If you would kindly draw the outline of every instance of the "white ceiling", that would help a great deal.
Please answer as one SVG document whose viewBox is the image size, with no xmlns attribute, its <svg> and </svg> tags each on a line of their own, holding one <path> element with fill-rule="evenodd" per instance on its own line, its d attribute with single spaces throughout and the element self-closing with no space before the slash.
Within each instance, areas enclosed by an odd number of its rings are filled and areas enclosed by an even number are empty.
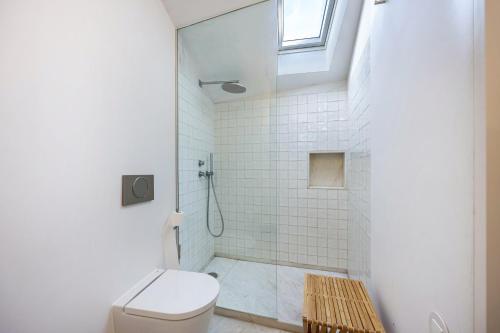
<svg viewBox="0 0 500 333">
<path fill-rule="evenodd" d="M 201 21 L 207 19 L 256 3 L 263 1 L 261 0 L 162 0 L 168 12 L 176 27 L 184 27 Z"/>
</svg>

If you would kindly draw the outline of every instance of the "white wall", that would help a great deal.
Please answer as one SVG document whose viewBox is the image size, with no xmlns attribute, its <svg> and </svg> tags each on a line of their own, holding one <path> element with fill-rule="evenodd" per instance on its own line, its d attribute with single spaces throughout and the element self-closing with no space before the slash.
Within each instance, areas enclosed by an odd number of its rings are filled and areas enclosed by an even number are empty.
<svg viewBox="0 0 500 333">
<path fill-rule="evenodd" d="M 487 249 L 486 188 L 487 181 L 486 170 L 486 108 L 485 102 L 486 98 L 485 86 L 486 88 L 485 63 L 485 4 L 486 0 L 474 0 L 475 4 L 474 19 L 474 83 L 475 87 L 474 98 L 475 109 L 474 130 L 474 138 L 475 142 L 474 149 L 474 234 L 474 333 L 486 333 L 488 324 L 487 319 L 487 268 L 486 264 L 487 260 L 486 249 Z"/>
<path fill-rule="evenodd" d="M 276 103 L 276 98 L 245 99 L 234 102 L 217 104 L 216 136 L 217 168 L 216 184 L 226 223 L 225 234 L 216 240 L 216 255 L 271 262 L 277 259 L 280 264 L 291 265 L 309 265 L 344 271 L 347 267 L 347 189 L 308 188 L 308 151 L 347 151 L 348 135 L 345 81 L 337 83 L 281 92 Z"/>
<path fill-rule="evenodd" d="M 370 96 L 371 83 L 370 54 L 370 45 L 371 11 L 372 3 L 367 1 L 362 15 L 362 19 L 357 38 L 348 83 L 348 103 L 350 130 L 348 155 L 349 159 L 349 184 L 348 189 L 349 193 L 348 226 L 348 272 L 350 277 L 362 280 L 370 286 L 371 266 L 371 141 L 372 136 L 371 131 L 372 112 Z"/>
<path fill-rule="evenodd" d="M 242 99 L 236 102 L 232 102 L 216 104 L 216 126 L 215 185 L 225 223 L 225 230 L 223 235 L 216 240 L 215 247 L 216 255 L 269 262 L 276 259 L 277 201 L 276 183 L 276 144 L 274 132 L 276 115 L 276 98 L 261 97 L 253 99 Z M 220 216 L 216 213 L 216 221 L 220 226 Z"/>
<path fill-rule="evenodd" d="M 121 294 L 154 268 L 162 264 L 160 234 L 161 226 L 175 205 L 174 160 L 174 84 L 175 78 L 174 27 L 159 0 L 84 0 L 18 1 L 2 0 L 0 5 L 0 172 L 3 176 L 0 196 L 0 331 L 10 333 L 105 332 L 110 328 L 109 315 L 110 306 Z M 150 173 L 155 175 L 155 201 L 126 208 L 121 207 L 121 174 Z"/>
<path fill-rule="evenodd" d="M 180 208 L 184 213 L 184 220 L 180 230 L 181 256 L 181 265 L 182 269 L 198 271 L 205 267 L 214 255 L 214 239 L 209 233 L 206 225 L 207 203 L 207 180 L 198 176 L 199 171 L 206 171 L 209 166 L 209 154 L 215 151 L 215 105 L 198 84 L 199 72 L 192 60 L 183 42 L 183 35 L 181 31 L 178 35 L 178 50 L 179 54 L 178 61 L 178 88 L 179 156 L 179 200 Z M 213 205 L 210 206 L 210 223 L 216 228 L 214 224 Z M 206 162 L 204 166 L 199 166 L 199 159 Z"/>
<path fill-rule="evenodd" d="M 278 123 L 277 127 L 278 157 L 277 171 L 278 187 L 278 259 L 280 263 L 319 266 L 344 271 L 347 267 L 347 210 L 348 206 L 346 189 L 309 188 L 308 183 L 309 173 L 309 152 L 328 151 L 336 151 L 345 152 L 348 147 L 349 132 L 345 81 L 332 84 L 281 92 L 278 102 Z"/>
<path fill-rule="evenodd" d="M 373 110 L 372 133 L 372 268 L 373 290 L 388 332 L 428 332 L 428 315 L 432 310 L 441 313 L 447 321 L 450 332 L 473 332 L 473 281 L 472 277 L 473 229 L 473 1 L 423 1 L 391 1 L 376 7 L 371 39 L 372 99 Z"/>
</svg>

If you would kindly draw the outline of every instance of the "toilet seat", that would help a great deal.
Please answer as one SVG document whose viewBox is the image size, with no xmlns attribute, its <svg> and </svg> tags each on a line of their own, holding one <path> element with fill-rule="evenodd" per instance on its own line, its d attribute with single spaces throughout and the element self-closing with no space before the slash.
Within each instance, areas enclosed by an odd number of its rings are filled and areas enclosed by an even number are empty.
<svg viewBox="0 0 500 333">
<path fill-rule="evenodd" d="M 174 270 L 167 270 L 157 278 L 128 303 L 124 307 L 124 312 L 128 314 L 146 317 L 168 320 L 185 320 L 196 316 L 208 310 L 215 305 L 216 300 L 219 293 L 219 284 L 217 280 L 207 274 Z"/>
</svg>

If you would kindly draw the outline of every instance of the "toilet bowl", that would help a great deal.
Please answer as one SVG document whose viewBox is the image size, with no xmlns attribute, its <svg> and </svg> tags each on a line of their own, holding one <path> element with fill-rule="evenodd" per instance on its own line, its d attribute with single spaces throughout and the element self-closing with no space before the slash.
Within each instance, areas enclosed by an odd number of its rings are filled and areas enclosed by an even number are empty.
<svg viewBox="0 0 500 333">
<path fill-rule="evenodd" d="M 210 320 L 213 314 L 220 287 L 217 280 L 206 274 L 169 269 L 165 270 L 157 269 L 147 276 L 116 301 L 113 305 L 113 320 L 115 333 L 207 333 Z"/>
</svg>

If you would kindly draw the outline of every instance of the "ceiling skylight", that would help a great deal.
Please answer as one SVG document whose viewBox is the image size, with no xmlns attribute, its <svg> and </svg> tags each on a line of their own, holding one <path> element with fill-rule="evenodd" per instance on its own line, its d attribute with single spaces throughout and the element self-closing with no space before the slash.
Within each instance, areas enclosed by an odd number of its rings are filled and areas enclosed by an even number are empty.
<svg viewBox="0 0 500 333">
<path fill-rule="evenodd" d="M 335 0 L 279 0 L 279 22 L 280 20 L 279 34 L 280 50 L 297 49 L 311 47 L 316 47 L 325 45 L 335 4 Z"/>
</svg>

